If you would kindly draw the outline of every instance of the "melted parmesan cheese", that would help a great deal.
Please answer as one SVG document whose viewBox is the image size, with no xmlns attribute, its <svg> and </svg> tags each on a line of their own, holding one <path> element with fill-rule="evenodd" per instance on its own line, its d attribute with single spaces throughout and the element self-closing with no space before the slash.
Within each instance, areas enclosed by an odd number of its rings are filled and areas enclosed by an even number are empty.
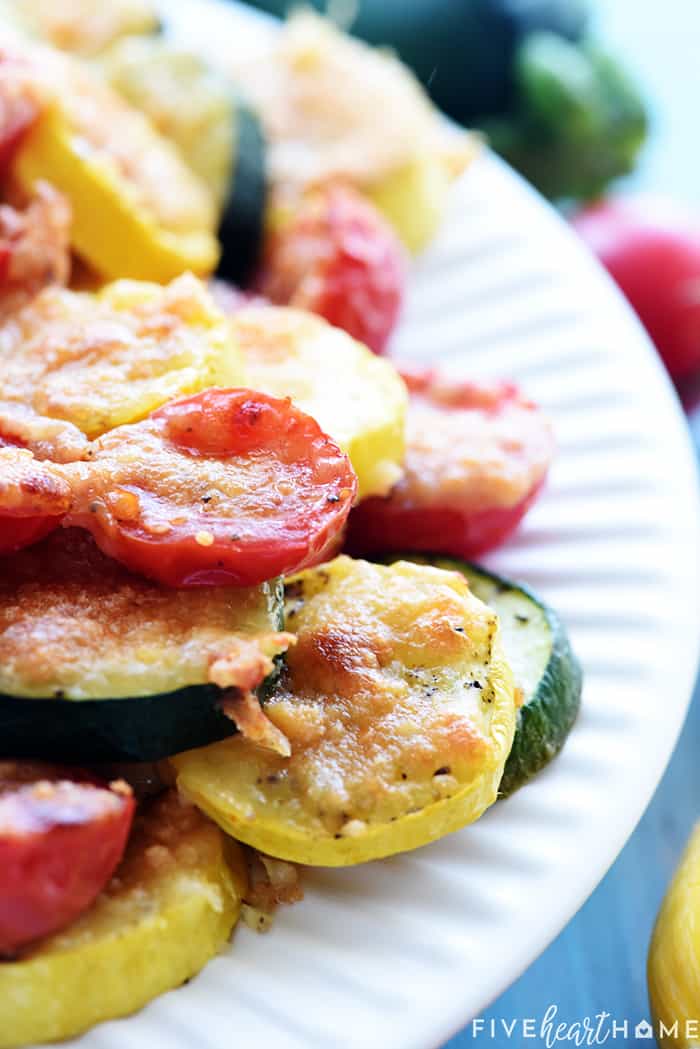
<svg viewBox="0 0 700 1049">
<path fill-rule="evenodd" d="M 229 327 L 201 283 L 188 274 L 165 286 L 120 280 L 95 295 L 49 287 L 0 327 L 0 400 L 24 403 L 40 415 L 70 421 L 91 438 L 124 423 L 137 421 L 169 399 L 217 384 L 234 385 L 240 380 L 239 357 L 232 343 Z"/>
<path fill-rule="evenodd" d="M 88 443 L 83 433 L 70 423 L 41 416 L 21 403 L 0 401 L 0 447 L 5 443 L 26 448 L 40 460 L 51 460 L 58 463 L 63 463 L 78 460 L 85 456 Z"/>
<path fill-rule="evenodd" d="M 270 659 L 286 646 L 286 639 L 278 633 L 274 582 L 257 587 L 168 590 L 133 575 L 100 552 L 86 534 L 75 530 L 59 530 L 42 543 L 0 561 L 0 693 L 32 697 L 53 697 L 78 700 L 155 694 L 215 680 L 227 686 L 256 687 L 270 673 Z"/>
<path fill-rule="evenodd" d="M 70 57 L 39 45 L 30 46 L 22 45 L 22 83 L 29 83 L 42 100 L 47 120 L 57 116 L 63 122 L 76 153 L 111 177 L 121 192 L 128 195 L 131 205 L 155 218 L 160 226 L 174 233 L 215 229 L 217 218 L 215 206 L 206 188 L 185 164 L 174 146 L 159 135 L 146 117 L 126 103 L 94 70 Z"/>
<path fill-rule="evenodd" d="M 39 515 L 59 515 L 65 513 L 71 505 L 72 494 L 70 486 L 50 464 L 37 461 L 29 450 L 15 447 L 4 447 L 0 436 L 0 515 L 23 517 Z"/>
<path fill-rule="evenodd" d="M 278 34 L 268 55 L 236 63 L 230 71 L 260 116 L 268 139 L 268 167 L 273 182 L 297 188 L 335 178 L 343 178 L 363 186 L 371 185 L 411 163 L 422 152 L 442 154 L 457 171 L 463 167 L 472 149 L 465 134 L 453 132 L 442 122 L 419 83 L 406 66 L 390 54 L 368 46 L 338 31 L 332 23 L 309 12 L 294 13 Z"/>
<path fill-rule="evenodd" d="M 96 4 L 94 0 L 1 0 L 0 12 L 18 25 L 62 50 L 90 56 L 101 51 L 114 41 L 124 35 L 152 32 L 157 26 L 158 20 L 155 8 L 148 0 L 110 0 L 106 3 Z"/>
<path fill-rule="evenodd" d="M 213 193 L 219 209 L 223 208 L 231 188 L 231 176 L 236 146 L 236 123 L 235 104 L 230 84 L 197 55 L 174 47 L 169 39 L 161 37 L 130 36 L 111 49 L 103 64 L 104 71 L 114 89 L 136 108 L 145 113 L 164 138 L 175 143 L 184 159 Z"/>
<path fill-rule="evenodd" d="M 253 307 L 238 312 L 231 321 L 235 339 L 243 355 L 246 379 L 250 387 L 278 397 L 289 396 L 298 407 L 313 417 L 348 455 L 358 477 L 359 497 L 386 494 L 401 475 L 401 463 L 404 452 L 404 420 L 407 398 L 404 384 L 391 364 L 375 355 L 340 330 L 305 312 L 281 307 Z"/>
<path fill-rule="evenodd" d="M 265 706 L 268 717 L 290 739 L 291 758 L 274 757 L 239 737 L 175 759 L 179 786 L 240 839 L 279 856 L 304 862 L 335 862 L 333 842 L 343 838 L 364 839 L 372 828 L 386 826 L 391 837 L 394 822 L 425 812 L 428 823 L 417 835 L 395 836 L 404 844 L 382 845 L 373 853 L 380 855 L 439 836 L 449 824 L 441 815 L 430 824 L 431 805 L 455 799 L 457 812 L 465 794 L 474 796 L 462 815 L 462 823 L 475 818 L 495 797 L 499 777 L 512 740 L 514 713 L 512 690 L 503 689 L 496 614 L 472 596 L 461 574 L 403 562 L 387 567 L 342 557 L 290 579 L 287 585 L 287 627 L 297 633 L 279 689 Z M 321 857 L 314 842 L 330 841 Z"/>
<path fill-rule="evenodd" d="M 392 492 L 392 502 L 411 507 L 432 507 L 437 505 L 462 511 L 475 512 L 485 508 L 508 508 L 516 505 L 535 488 L 545 475 L 553 454 L 553 439 L 550 425 L 539 410 L 529 404 L 518 400 L 509 401 L 494 410 L 485 393 L 486 401 L 467 409 L 440 398 L 440 389 L 432 386 L 428 397 L 411 395 L 407 418 L 407 447 L 403 478 Z M 446 398 L 451 385 L 447 384 Z"/>
</svg>

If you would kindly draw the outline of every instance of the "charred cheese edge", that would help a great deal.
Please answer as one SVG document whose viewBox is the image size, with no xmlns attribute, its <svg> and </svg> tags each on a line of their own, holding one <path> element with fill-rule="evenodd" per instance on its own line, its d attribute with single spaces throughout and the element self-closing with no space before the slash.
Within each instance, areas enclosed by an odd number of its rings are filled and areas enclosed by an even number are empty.
<svg viewBox="0 0 700 1049">
<path fill-rule="evenodd" d="M 202 283 L 188 273 L 165 286 L 128 280 L 116 281 L 95 294 L 48 287 L 23 309 L 0 332 L 0 399 L 28 405 L 40 415 L 72 423 L 92 439 L 117 426 L 138 421 L 167 401 L 215 385 L 239 385 L 243 368 L 228 325 Z"/>
<path fill-rule="evenodd" d="M 286 626 L 298 634 L 279 687 L 266 705 L 267 716 L 287 735 L 293 752 L 290 758 L 273 757 L 238 737 L 173 758 L 179 789 L 236 838 L 274 856 L 303 864 L 339 866 L 362 862 L 418 847 L 477 819 L 494 800 L 513 738 L 516 712 L 512 674 L 502 652 L 497 615 L 472 596 L 460 574 L 402 561 L 388 567 L 342 557 L 293 577 L 287 583 Z"/>
<path fill-rule="evenodd" d="M 163 992 L 179 986 L 194 975 L 223 948 L 238 918 L 245 887 L 245 866 L 239 847 L 225 840 L 220 830 L 191 806 L 185 806 L 172 791 L 143 806 L 135 822 L 126 853 L 114 878 L 88 911 L 64 931 L 45 940 L 13 960 L 0 960 L 0 998 L 3 1004 L 0 1031 L 0 1049 L 5 1049 L 73 1036 L 99 1022 L 132 1013 Z"/>
<path fill-rule="evenodd" d="M 231 321 L 235 341 L 242 353 L 247 381 L 250 386 L 274 396 L 290 396 L 298 407 L 316 419 L 323 430 L 331 435 L 348 455 L 358 478 L 360 499 L 373 495 L 385 495 L 401 476 L 405 445 L 404 433 L 407 395 L 404 383 L 390 362 L 377 356 L 341 330 L 306 312 L 284 307 L 252 306 L 237 313 Z"/>
</svg>

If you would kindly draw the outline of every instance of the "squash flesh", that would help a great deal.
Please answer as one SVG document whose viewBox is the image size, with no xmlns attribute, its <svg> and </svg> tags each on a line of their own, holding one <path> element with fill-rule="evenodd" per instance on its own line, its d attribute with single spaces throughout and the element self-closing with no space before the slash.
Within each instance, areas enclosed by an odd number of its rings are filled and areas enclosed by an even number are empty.
<svg viewBox="0 0 700 1049">
<path fill-rule="evenodd" d="M 283 307 L 249 307 L 236 314 L 231 321 L 235 341 L 243 357 L 246 380 L 251 387 L 275 396 L 290 396 L 297 406 L 316 419 L 323 430 L 331 435 L 348 455 L 358 478 L 359 498 L 387 493 L 400 476 L 405 447 L 404 431 L 407 396 L 403 382 L 390 362 L 376 356 L 348 335 L 321 319 L 301 311 Z"/>
<path fill-rule="evenodd" d="M 167 401 L 215 385 L 237 385 L 241 378 L 241 361 L 225 319 L 214 304 L 204 286 L 191 275 L 184 275 L 164 288 L 156 284 L 119 280 L 95 294 L 48 287 L 22 310 L 5 329 L 0 340 L 0 399 L 27 405 L 40 415 L 71 422 L 92 439 L 120 425 L 138 421 Z"/>
<path fill-rule="evenodd" d="M 0 1049 L 69 1037 L 101 1021 L 135 1012 L 158 994 L 178 986 L 199 971 L 224 945 L 238 917 L 245 885 L 243 857 L 226 842 L 216 827 L 170 792 L 147 805 L 138 820 L 116 876 L 92 907 L 66 930 L 30 949 L 17 960 L 0 962 L 0 997 L 3 1003 L 3 1022 L 0 1028 Z"/>
<path fill-rule="evenodd" d="M 501 650 L 497 617 L 471 595 L 458 574 L 403 562 L 387 567 L 342 558 L 301 574 L 288 582 L 287 627 L 298 634 L 279 690 L 266 704 L 266 714 L 291 740 L 292 758 L 273 757 L 237 738 L 173 758 L 180 789 L 235 837 L 279 858 L 310 864 L 348 865 L 416 847 L 474 820 L 495 800 L 502 771 L 514 735 L 515 711 L 512 676 Z"/>
</svg>

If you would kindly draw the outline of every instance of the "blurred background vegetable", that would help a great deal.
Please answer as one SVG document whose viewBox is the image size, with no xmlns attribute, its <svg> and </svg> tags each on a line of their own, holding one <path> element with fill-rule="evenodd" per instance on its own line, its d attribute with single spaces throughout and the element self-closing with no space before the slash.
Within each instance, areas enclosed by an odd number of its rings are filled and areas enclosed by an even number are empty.
<svg viewBox="0 0 700 1049">
<path fill-rule="evenodd" d="M 687 380 L 700 369 L 700 220 L 690 212 L 661 199 L 640 197 L 627 199 L 611 199 L 593 204 L 573 217 L 573 225 L 621 288 L 654 342 L 672 378 L 677 381 Z"/>
<path fill-rule="evenodd" d="M 636 84 L 615 58 L 589 39 L 589 4 L 584 0 L 411 0 L 357 0 L 347 3 L 310 0 L 317 9 L 338 17 L 352 33 L 371 43 L 391 47 L 413 69 L 439 107 L 454 120 L 486 131 L 492 146 L 551 199 L 591 197 L 602 192 L 611 180 L 632 170 L 647 128 L 645 107 Z M 289 0 L 250 0 L 258 7 L 283 17 L 290 9 Z"/>
</svg>

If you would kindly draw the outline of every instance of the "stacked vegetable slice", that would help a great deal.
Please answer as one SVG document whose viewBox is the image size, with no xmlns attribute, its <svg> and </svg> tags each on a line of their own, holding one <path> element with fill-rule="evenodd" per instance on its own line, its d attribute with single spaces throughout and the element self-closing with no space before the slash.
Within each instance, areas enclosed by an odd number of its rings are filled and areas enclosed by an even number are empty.
<svg viewBox="0 0 700 1049">
<path fill-rule="evenodd" d="M 394 234 L 369 201 L 374 197 L 412 249 L 423 244 L 434 228 L 450 178 L 472 147 L 441 130 L 422 93 L 394 61 L 367 52 L 310 16 L 293 20 L 278 52 L 272 86 L 296 81 L 294 57 L 300 48 L 316 57 L 307 88 L 347 68 L 357 91 L 350 131 L 369 153 L 341 184 L 284 167 L 288 139 L 261 102 L 259 118 L 241 106 L 227 79 L 152 38 L 121 41 L 100 63 L 116 92 L 72 59 L 14 42 L 0 62 L 0 95 L 11 117 L 0 150 L 14 187 L 34 196 L 24 211 L 0 207 L 0 444 L 0 733 L 10 760 L 0 765 L 0 988 L 5 1011 L 0 1048 L 72 1035 L 101 1019 L 124 1014 L 194 974 L 227 938 L 250 891 L 246 870 L 287 863 L 349 865 L 413 849 L 468 824 L 538 771 L 561 747 L 577 711 L 581 676 L 560 622 L 533 594 L 462 562 L 412 551 L 432 549 L 461 558 L 501 543 L 539 493 L 553 451 L 549 426 L 511 384 L 455 383 L 432 371 L 409 372 L 372 353 L 384 350 L 400 307 L 406 258 Z M 383 159 L 372 154 L 370 103 L 385 90 L 398 101 L 396 136 Z M 218 259 L 217 226 L 225 237 L 223 268 L 291 309 L 233 287 L 212 292 L 185 268 L 208 277 Z M 325 123 L 306 161 L 311 167 L 339 161 Z M 261 125 L 270 137 L 271 206 L 266 195 Z M 377 564 L 361 558 L 407 548 L 401 560 Z M 71 249 L 81 278 L 67 288 Z M 290 140 L 310 146 L 308 123 Z M 331 124 L 342 99 L 330 92 Z M 230 839 L 264 853 L 260 862 Z"/>
</svg>

